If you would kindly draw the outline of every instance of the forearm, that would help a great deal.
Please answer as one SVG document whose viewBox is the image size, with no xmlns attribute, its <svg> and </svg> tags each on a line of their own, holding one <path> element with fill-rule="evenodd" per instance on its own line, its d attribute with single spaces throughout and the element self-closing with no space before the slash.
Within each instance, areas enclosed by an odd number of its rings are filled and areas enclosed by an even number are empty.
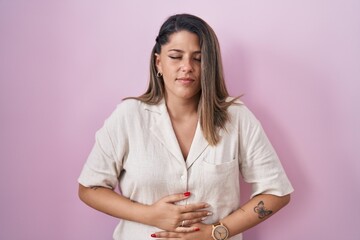
<svg viewBox="0 0 360 240">
<path fill-rule="evenodd" d="M 290 195 L 279 197 L 273 195 L 265 194 L 261 194 L 253 198 L 245 204 L 239 209 L 230 215 L 220 221 L 229 229 L 230 236 L 233 236 L 249 229 L 265 220 L 271 216 L 287 204 L 290 200 Z"/>
<path fill-rule="evenodd" d="M 89 206 L 95 209 L 117 218 L 148 224 L 146 216 L 148 213 L 148 206 L 134 202 L 127 198 L 122 196 L 110 189 L 105 188 L 101 187 L 93 187 L 91 188 L 85 187 L 79 184 L 79 196 L 81 200 Z"/>
<path fill-rule="evenodd" d="M 81 200 L 91 207 L 95 209 L 115 217 L 130 221 L 136 222 L 170 231 L 181 230 L 188 230 L 180 226 L 186 221 L 188 225 L 201 222 L 203 218 L 209 215 L 209 211 L 205 210 L 209 205 L 206 203 L 196 203 L 188 205 L 178 205 L 174 203 L 187 199 L 190 195 L 190 193 L 182 193 L 165 196 L 151 205 L 147 205 L 134 202 L 127 198 L 122 196 L 110 189 L 99 187 L 93 187 L 91 188 L 85 187 L 80 184 L 79 187 L 79 196 Z M 197 227 L 193 227 L 189 230 L 195 231 Z"/>
<path fill-rule="evenodd" d="M 220 222 L 224 224 L 228 228 L 229 232 L 229 238 L 233 236 L 243 232 L 248 229 L 258 224 L 274 214 L 288 203 L 290 199 L 290 195 L 279 197 L 272 195 L 262 194 L 255 197 L 242 206 L 242 207 L 223 219 L 220 219 Z M 211 235 L 212 229 L 212 225 L 200 223 L 192 225 L 193 227 L 197 227 L 199 231 L 191 231 L 187 233 L 181 233 L 169 231 L 165 231 L 155 232 L 152 236 L 156 238 L 162 238 L 167 239 L 180 238 L 186 235 L 188 239 L 198 239 L 209 240 L 213 239 Z"/>
</svg>

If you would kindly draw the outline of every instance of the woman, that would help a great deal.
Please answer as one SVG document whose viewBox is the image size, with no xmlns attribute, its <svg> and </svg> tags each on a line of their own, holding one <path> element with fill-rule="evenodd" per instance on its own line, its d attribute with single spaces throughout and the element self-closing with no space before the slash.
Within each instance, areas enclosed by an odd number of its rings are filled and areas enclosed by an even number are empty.
<svg viewBox="0 0 360 240">
<path fill-rule="evenodd" d="M 165 21 L 161 28 L 151 55 L 150 80 L 147 91 L 140 97 L 126 99 L 121 103 L 96 134 L 96 142 L 79 178 L 79 196 L 85 203 L 94 208 L 121 220 L 114 232 L 114 239 L 181 239 L 208 240 L 242 239 L 242 232 L 265 220 L 288 203 L 293 189 L 279 161 L 260 124 L 248 109 L 237 99 L 229 97 L 224 80 L 219 45 L 216 35 L 208 24 L 198 17 L 186 14 L 173 15 Z M 253 192 L 250 201 L 240 207 L 239 175 L 252 185 Z M 122 194 L 112 191 L 118 183 Z"/>
</svg>

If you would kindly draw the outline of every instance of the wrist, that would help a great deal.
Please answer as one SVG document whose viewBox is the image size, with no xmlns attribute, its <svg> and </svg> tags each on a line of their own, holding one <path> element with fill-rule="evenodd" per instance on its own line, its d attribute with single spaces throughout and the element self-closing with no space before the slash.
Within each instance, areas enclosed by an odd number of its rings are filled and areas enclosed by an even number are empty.
<svg viewBox="0 0 360 240">
<path fill-rule="evenodd" d="M 146 225 L 153 226 L 154 226 L 154 221 L 152 220 L 157 219 L 153 217 L 154 212 L 151 205 L 142 205 L 142 210 L 140 216 L 140 220 L 139 222 Z"/>
<path fill-rule="evenodd" d="M 227 240 L 229 237 L 229 231 L 227 227 L 221 222 L 219 222 L 212 225 L 212 230 L 211 235 L 213 240 Z"/>
<path fill-rule="evenodd" d="M 208 240 L 214 240 L 212 236 L 212 228 L 213 230 L 212 224 L 204 224 L 204 225 L 200 227 L 201 231 L 203 232 L 203 236 L 205 236 L 201 239 Z"/>
</svg>

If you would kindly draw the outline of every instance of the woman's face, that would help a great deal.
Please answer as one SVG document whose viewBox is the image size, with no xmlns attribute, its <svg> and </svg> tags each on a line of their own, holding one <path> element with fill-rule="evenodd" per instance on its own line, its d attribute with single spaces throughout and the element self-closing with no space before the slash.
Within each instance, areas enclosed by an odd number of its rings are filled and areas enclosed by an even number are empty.
<svg viewBox="0 0 360 240">
<path fill-rule="evenodd" d="M 198 99 L 201 88 L 200 78 L 201 70 L 201 54 L 199 40 L 196 34 L 185 31 L 180 31 L 170 35 L 168 43 L 161 47 L 161 53 L 156 55 L 156 62 L 157 70 L 163 74 L 166 94 L 167 98 L 174 98 L 192 100 Z"/>
</svg>

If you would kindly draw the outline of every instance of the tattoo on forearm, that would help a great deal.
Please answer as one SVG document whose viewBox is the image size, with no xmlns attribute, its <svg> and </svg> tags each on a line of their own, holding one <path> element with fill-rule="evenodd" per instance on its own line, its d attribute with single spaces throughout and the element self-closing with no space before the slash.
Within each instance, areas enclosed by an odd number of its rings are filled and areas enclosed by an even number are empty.
<svg viewBox="0 0 360 240">
<path fill-rule="evenodd" d="M 264 202 L 262 201 L 261 200 L 255 208 L 254 207 L 254 212 L 258 213 L 258 217 L 261 219 L 262 219 L 271 214 L 272 214 L 273 211 L 271 210 L 267 210 L 264 206 Z"/>
</svg>

